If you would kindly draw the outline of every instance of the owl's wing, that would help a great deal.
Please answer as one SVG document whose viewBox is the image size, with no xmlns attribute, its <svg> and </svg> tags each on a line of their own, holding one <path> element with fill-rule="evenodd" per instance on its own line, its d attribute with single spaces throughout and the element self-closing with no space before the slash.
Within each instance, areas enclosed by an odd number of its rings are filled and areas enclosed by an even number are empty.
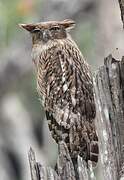
<svg viewBox="0 0 124 180">
<path fill-rule="evenodd" d="M 51 54 L 51 58 L 47 61 L 46 66 L 46 71 L 44 77 L 44 78 L 46 82 L 46 87 L 45 106 L 47 113 L 47 117 L 52 117 L 52 122 L 54 118 L 54 121 L 60 126 L 66 128 L 64 129 L 68 129 L 74 124 L 81 126 L 81 123 L 86 122 L 84 121 L 92 122 L 95 117 L 95 112 L 96 114 L 93 93 L 93 86 L 91 74 L 88 64 L 85 62 L 81 53 L 77 47 L 70 44 L 66 44 L 64 47 L 64 45 L 54 48 L 54 51 L 50 50 L 48 54 Z"/>
<path fill-rule="evenodd" d="M 58 142 L 61 140 L 64 140 L 71 154 L 72 158 L 76 157 L 79 153 L 83 159 L 87 161 L 89 159 L 94 162 L 98 162 L 98 140 L 95 129 L 94 120 L 96 111 L 95 106 L 93 92 L 93 87 L 92 76 L 88 65 L 85 61 L 81 53 L 77 47 L 73 42 L 70 42 L 66 39 L 59 44 L 58 42 L 53 48 L 53 45 L 46 50 L 42 52 L 42 54 L 38 66 L 37 77 L 38 91 L 42 96 L 44 100 L 44 107 L 46 111 L 46 115 L 48 122 L 49 128 L 55 141 Z"/>
</svg>

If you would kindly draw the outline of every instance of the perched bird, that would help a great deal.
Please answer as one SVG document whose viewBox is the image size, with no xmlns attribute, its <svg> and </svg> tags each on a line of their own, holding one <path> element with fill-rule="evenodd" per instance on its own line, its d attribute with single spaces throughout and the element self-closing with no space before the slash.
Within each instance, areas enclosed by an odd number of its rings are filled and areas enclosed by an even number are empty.
<svg viewBox="0 0 124 180">
<path fill-rule="evenodd" d="M 30 32 L 32 36 L 32 58 L 36 68 L 37 84 L 37 88 L 39 95 L 42 99 L 42 101 L 48 122 L 49 128 L 53 137 L 57 143 L 63 140 L 67 144 L 72 160 L 76 159 L 79 154 L 86 161 L 91 160 L 95 165 L 98 160 L 98 138 L 96 132 L 94 119 L 95 121 L 96 111 L 93 92 L 93 88 L 92 75 L 89 66 L 78 48 L 76 44 L 69 34 L 69 30 L 74 27 L 75 23 L 73 20 L 67 20 L 62 21 L 56 21 L 42 22 L 34 24 L 20 24 L 20 26 Z"/>
</svg>

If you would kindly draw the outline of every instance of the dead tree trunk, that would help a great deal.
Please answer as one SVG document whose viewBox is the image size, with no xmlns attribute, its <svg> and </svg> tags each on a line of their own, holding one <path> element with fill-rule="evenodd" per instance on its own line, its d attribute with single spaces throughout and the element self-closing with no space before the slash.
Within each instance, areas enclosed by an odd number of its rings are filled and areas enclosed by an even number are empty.
<svg viewBox="0 0 124 180">
<path fill-rule="evenodd" d="M 123 176 L 123 163 L 124 157 L 123 153 L 124 135 L 124 58 L 120 61 L 115 60 L 110 54 L 105 60 L 103 66 L 99 68 L 94 79 L 94 89 L 96 106 L 97 110 L 96 125 L 98 134 L 100 151 L 99 158 L 99 162 L 102 171 L 101 175 L 102 179 L 107 180 L 120 180 Z M 88 169 L 82 158 L 78 156 L 78 172 L 75 172 L 68 150 L 64 142 L 59 143 L 59 152 L 57 164 L 57 172 L 49 167 L 45 167 L 35 161 L 34 151 L 30 150 L 29 155 L 29 159 L 31 172 L 31 176 L 32 180 L 44 180 L 48 179 L 53 180 L 75 180 L 78 175 L 74 173 L 78 173 L 79 179 L 82 180 L 94 180 L 97 178 L 94 174 L 91 162 L 89 162 Z"/>
<path fill-rule="evenodd" d="M 70 157 L 69 152 L 67 148 L 65 143 L 63 142 L 62 141 L 59 145 L 59 154 L 57 163 L 56 168 L 57 168 L 57 172 L 50 167 L 46 167 L 37 162 L 36 161 L 34 152 L 31 148 L 28 155 L 29 159 L 30 168 L 31 174 L 31 179 L 34 180 L 76 180 L 76 175 L 74 169 L 73 164 Z M 80 180 L 95 180 L 95 178 L 92 167 L 91 163 L 89 161 L 89 166 L 88 170 L 85 163 L 80 156 L 79 158 L 78 156 L 78 175 Z"/>
<path fill-rule="evenodd" d="M 97 111 L 97 121 L 96 123 L 99 140 L 100 154 L 100 159 L 103 171 L 103 173 L 104 179 L 111 180 L 118 180 L 122 171 L 121 170 L 124 158 L 123 155 L 124 133 L 124 58 L 122 58 L 122 61 L 118 61 L 113 58 L 111 54 L 110 56 L 109 56 L 105 59 L 104 66 L 100 67 L 98 72 L 95 79 L 94 78 L 95 96 Z"/>
<path fill-rule="evenodd" d="M 120 7 L 121 13 L 121 17 L 123 25 L 123 29 L 124 27 L 124 0 L 118 0 Z"/>
</svg>

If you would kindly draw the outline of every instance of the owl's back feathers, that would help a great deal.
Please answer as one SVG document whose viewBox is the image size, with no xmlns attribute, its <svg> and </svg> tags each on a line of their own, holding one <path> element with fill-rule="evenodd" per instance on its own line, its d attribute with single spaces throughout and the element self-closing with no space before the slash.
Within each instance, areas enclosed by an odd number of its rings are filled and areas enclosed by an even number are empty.
<svg viewBox="0 0 124 180">
<path fill-rule="evenodd" d="M 44 102 L 43 102 L 48 122 L 52 135 L 56 142 L 63 140 L 66 142 L 72 158 L 76 158 L 80 154 L 86 161 L 90 159 L 95 162 L 99 161 L 98 160 L 98 146 L 97 142 L 98 140 L 95 129 L 94 121 L 96 113 L 93 92 L 93 87 L 92 76 L 88 65 L 84 59 L 82 55 L 74 41 L 70 37 L 65 39 L 57 40 L 52 40 L 45 44 L 40 53 L 39 60 L 37 66 L 37 86 L 39 94 L 43 96 Z"/>
</svg>

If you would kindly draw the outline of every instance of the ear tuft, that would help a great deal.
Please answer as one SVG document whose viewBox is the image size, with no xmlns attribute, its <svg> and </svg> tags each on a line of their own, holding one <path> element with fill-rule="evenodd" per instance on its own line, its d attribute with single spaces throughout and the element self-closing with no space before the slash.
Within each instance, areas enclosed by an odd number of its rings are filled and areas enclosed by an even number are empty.
<svg viewBox="0 0 124 180">
<path fill-rule="evenodd" d="M 64 19 L 66 20 L 62 21 L 62 25 L 68 30 L 69 30 L 75 27 L 75 21 L 74 21 L 70 19 Z"/>
<path fill-rule="evenodd" d="M 33 24 L 19 24 L 19 28 L 20 27 L 30 32 L 34 30 L 35 29 L 35 25 Z"/>
</svg>

